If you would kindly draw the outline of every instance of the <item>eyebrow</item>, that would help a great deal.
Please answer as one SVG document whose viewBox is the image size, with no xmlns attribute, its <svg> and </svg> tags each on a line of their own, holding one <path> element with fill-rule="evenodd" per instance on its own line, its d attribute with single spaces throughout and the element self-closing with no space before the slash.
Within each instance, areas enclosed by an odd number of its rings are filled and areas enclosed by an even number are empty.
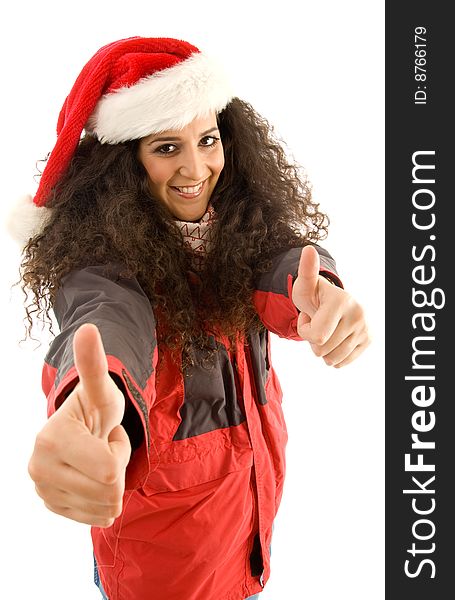
<svg viewBox="0 0 455 600">
<path fill-rule="evenodd" d="M 181 141 L 181 138 L 177 136 L 170 136 L 166 137 L 163 137 L 155 138 L 146 144 L 148 145 L 156 142 L 160 142 L 164 141 L 168 142 L 173 141 Z M 200 137 L 203 137 L 215 131 L 218 131 L 218 127 L 215 126 L 205 131 L 200 134 Z"/>
</svg>

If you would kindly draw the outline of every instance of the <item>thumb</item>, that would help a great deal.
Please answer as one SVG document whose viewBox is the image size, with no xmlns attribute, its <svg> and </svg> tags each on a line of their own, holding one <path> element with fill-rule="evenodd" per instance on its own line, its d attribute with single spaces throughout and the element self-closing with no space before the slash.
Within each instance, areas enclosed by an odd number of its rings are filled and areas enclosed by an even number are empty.
<svg viewBox="0 0 455 600">
<path fill-rule="evenodd" d="M 302 313 L 306 313 L 311 318 L 318 308 L 317 294 L 320 264 L 319 255 L 316 249 L 312 245 L 307 245 L 302 249 L 298 269 L 298 276 L 294 283 L 292 293 L 292 299 L 294 304 Z"/>
<path fill-rule="evenodd" d="M 100 437 L 106 438 L 114 427 L 120 424 L 123 417 L 124 407 L 124 400 L 123 395 L 109 375 L 107 359 L 99 330 L 95 325 L 87 323 L 83 325 L 75 332 L 73 340 L 73 348 L 75 367 L 79 376 L 79 396 L 83 411 L 83 417 L 86 425 L 92 433 Z"/>
<path fill-rule="evenodd" d="M 320 267 L 320 261 L 318 252 L 313 246 L 307 245 L 302 250 L 299 263 L 298 272 L 298 277 L 300 278 L 301 292 L 309 295 L 313 294 L 317 286 Z"/>
</svg>

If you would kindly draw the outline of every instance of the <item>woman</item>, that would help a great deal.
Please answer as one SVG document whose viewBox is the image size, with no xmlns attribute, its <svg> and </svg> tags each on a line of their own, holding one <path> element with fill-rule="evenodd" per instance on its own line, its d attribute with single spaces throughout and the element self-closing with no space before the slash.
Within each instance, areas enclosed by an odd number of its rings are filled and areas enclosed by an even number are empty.
<svg viewBox="0 0 455 600">
<path fill-rule="evenodd" d="M 28 470 L 45 505 L 54 512 L 92 526 L 96 581 L 105 599 L 242 600 L 260 592 L 269 578 L 272 525 L 282 494 L 287 433 L 281 408 L 281 389 L 271 363 L 270 332 L 289 339 L 306 339 L 327 364 L 342 367 L 356 358 L 370 343 L 361 307 L 343 290 L 331 256 L 316 244 L 327 232 L 327 219 L 312 200 L 310 191 L 263 119 L 249 105 L 233 96 L 218 68 L 195 47 L 178 39 L 135 37 L 102 47 L 83 68 L 60 112 L 55 146 L 46 163 L 37 193 L 16 223 L 34 223 L 26 232 L 21 278 L 35 300 L 26 310 L 31 327 L 33 314 L 56 315 L 60 330 L 47 354 L 42 380 L 50 418 L 38 436 Z"/>
</svg>

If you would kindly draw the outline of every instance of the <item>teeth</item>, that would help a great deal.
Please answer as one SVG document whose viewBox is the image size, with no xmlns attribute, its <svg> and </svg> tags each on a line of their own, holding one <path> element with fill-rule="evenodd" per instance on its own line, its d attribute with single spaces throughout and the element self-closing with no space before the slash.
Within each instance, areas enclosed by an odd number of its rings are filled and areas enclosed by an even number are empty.
<svg viewBox="0 0 455 600">
<path fill-rule="evenodd" d="M 190 187 L 179 187 L 175 186 L 177 190 L 178 190 L 183 193 L 188 194 L 195 193 L 199 191 L 202 188 L 203 182 L 202 182 L 196 186 Z"/>
</svg>

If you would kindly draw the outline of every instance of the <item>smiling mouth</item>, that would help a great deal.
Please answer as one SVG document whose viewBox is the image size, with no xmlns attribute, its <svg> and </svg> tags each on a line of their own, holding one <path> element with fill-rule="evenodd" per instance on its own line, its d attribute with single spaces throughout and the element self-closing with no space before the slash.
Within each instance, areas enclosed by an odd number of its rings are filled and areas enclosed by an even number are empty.
<svg viewBox="0 0 455 600">
<path fill-rule="evenodd" d="M 195 186 L 170 186 L 173 190 L 181 196 L 187 198 L 192 198 L 196 197 L 201 193 L 205 183 L 208 180 L 204 180 Z"/>
</svg>

